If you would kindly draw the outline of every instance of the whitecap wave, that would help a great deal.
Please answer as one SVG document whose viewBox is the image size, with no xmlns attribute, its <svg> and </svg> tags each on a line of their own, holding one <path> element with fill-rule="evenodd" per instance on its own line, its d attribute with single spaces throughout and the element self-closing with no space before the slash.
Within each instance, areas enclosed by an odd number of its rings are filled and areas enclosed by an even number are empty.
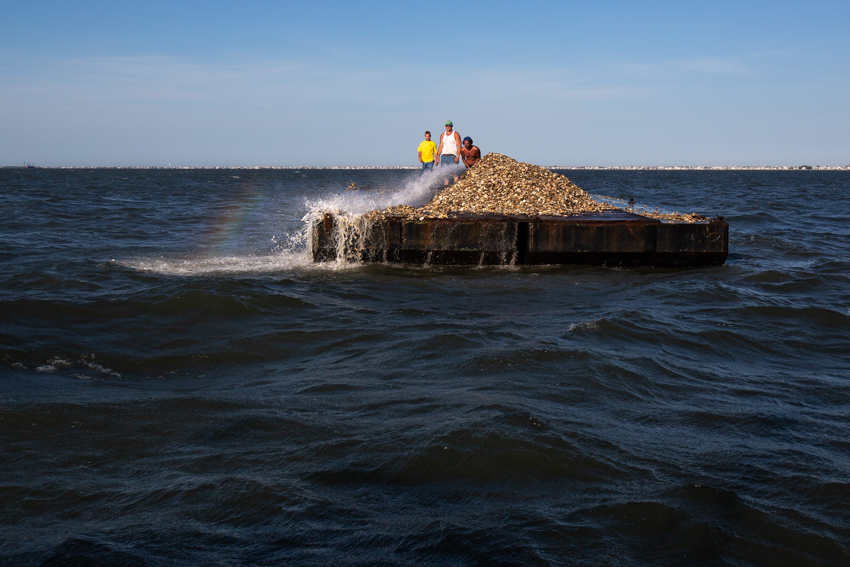
<svg viewBox="0 0 850 567">
<path fill-rule="evenodd" d="M 188 276 L 261 275 L 307 269 L 322 266 L 313 262 L 309 254 L 305 251 L 294 253 L 290 252 L 268 255 L 225 256 L 219 257 L 138 259 L 126 261 L 112 261 L 117 265 L 138 271 L 175 276 Z"/>
</svg>

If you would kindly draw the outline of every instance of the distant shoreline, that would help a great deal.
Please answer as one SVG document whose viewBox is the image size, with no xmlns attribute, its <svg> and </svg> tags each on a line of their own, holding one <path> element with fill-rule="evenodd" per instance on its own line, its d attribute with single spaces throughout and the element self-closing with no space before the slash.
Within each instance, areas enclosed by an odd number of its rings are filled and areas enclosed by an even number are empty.
<svg viewBox="0 0 850 567">
<path fill-rule="evenodd" d="M 30 169 L 60 169 L 64 170 L 87 169 L 145 170 L 420 170 L 419 166 L 35 166 Z M 554 166 L 548 165 L 544 168 L 562 170 L 605 170 L 628 171 L 783 171 L 802 170 L 835 171 L 850 171 L 850 166 L 811 166 L 807 165 L 797 166 L 572 166 L 560 165 Z M 24 166 L 0 166 L 0 169 L 28 169 Z"/>
</svg>

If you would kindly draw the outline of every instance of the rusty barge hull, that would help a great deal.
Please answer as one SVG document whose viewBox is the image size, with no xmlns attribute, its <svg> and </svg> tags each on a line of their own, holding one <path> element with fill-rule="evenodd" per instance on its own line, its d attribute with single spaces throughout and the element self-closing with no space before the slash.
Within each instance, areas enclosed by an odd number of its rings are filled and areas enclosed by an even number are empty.
<svg viewBox="0 0 850 567">
<path fill-rule="evenodd" d="M 708 222 L 690 223 L 665 222 L 620 210 L 560 217 L 542 216 L 451 214 L 446 218 L 411 219 L 391 216 L 368 222 L 355 222 L 327 213 L 312 225 L 312 255 L 315 262 L 343 260 L 356 262 L 446 265 L 535 265 L 560 264 L 622 266 L 722 266 L 728 255 L 728 223 L 716 219 Z"/>
</svg>

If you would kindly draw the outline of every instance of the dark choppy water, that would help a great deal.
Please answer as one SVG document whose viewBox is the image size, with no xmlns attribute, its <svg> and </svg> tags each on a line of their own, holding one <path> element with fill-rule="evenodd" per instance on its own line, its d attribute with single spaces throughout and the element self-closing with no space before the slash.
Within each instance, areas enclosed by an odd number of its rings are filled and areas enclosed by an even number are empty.
<svg viewBox="0 0 850 567">
<path fill-rule="evenodd" d="M 731 224 L 731 259 L 721 268 L 675 270 L 586 268 L 466 269 L 312 266 L 298 241 L 309 200 L 330 202 L 334 195 L 380 196 L 390 186 L 409 186 L 410 171 L 228 171 L 26 170 L 0 169 L 0 558 L 5 565 L 849 565 L 850 551 L 850 175 L 844 172 L 566 172 L 589 191 L 679 210 L 724 215 Z M 362 191 L 344 190 L 353 180 Z"/>
</svg>

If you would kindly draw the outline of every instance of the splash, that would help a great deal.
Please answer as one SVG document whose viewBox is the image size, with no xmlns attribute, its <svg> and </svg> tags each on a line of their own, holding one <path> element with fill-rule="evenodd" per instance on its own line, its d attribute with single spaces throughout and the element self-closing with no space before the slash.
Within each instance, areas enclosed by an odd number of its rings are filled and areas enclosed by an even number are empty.
<svg viewBox="0 0 850 567">
<path fill-rule="evenodd" d="M 312 225 L 320 221 L 326 213 L 332 213 L 335 218 L 335 240 L 337 244 L 336 261 L 328 263 L 338 268 L 357 263 L 360 258 L 359 244 L 365 242 L 374 222 L 364 217 L 365 213 L 398 205 L 421 206 L 429 202 L 434 195 L 444 188 L 444 180 L 448 177 L 461 174 L 466 168 L 460 164 L 453 166 L 444 166 L 424 172 L 405 183 L 401 188 L 384 194 L 337 194 L 330 197 L 306 203 L 308 211 L 302 219 L 303 226 L 297 238 L 300 244 L 310 253 Z"/>
<path fill-rule="evenodd" d="M 458 174 L 465 170 L 464 166 L 446 166 L 425 172 L 411 179 L 398 189 L 383 194 L 353 192 L 344 194 L 337 194 L 321 199 L 307 202 L 308 213 L 304 218 L 305 222 L 310 218 L 328 212 L 332 212 L 354 216 L 359 215 L 375 210 L 403 204 L 417 207 L 425 204 L 438 192 L 443 189 L 443 181 L 446 176 Z"/>
</svg>

